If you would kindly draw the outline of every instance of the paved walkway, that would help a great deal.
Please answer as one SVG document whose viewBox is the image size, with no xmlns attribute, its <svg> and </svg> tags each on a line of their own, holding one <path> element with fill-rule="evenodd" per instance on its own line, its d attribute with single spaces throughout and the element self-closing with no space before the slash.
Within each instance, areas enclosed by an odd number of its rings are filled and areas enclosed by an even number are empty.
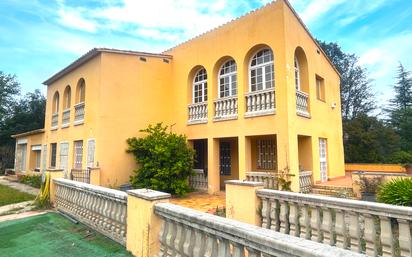
<svg viewBox="0 0 412 257">
<path fill-rule="evenodd" d="M 215 211 L 217 207 L 220 209 L 225 206 L 226 202 L 225 197 L 225 192 L 220 192 L 216 194 L 212 195 L 205 193 L 197 192 L 193 192 L 184 197 L 180 198 L 172 198 L 171 203 L 175 204 L 194 209 L 199 211 L 206 212 L 211 212 Z"/>
<path fill-rule="evenodd" d="M 39 189 L 23 184 L 22 183 L 14 182 L 7 180 L 6 180 L 4 176 L 0 176 L 0 184 L 3 185 L 13 188 L 22 192 L 25 192 L 34 195 L 38 195 L 39 191 Z"/>
<path fill-rule="evenodd" d="M 347 187 L 352 188 L 352 178 L 349 172 L 349 175 L 347 175 L 343 177 L 335 178 L 323 183 L 317 184 L 318 185 L 332 186 L 343 187 Z"/>
<path fill-rule="evenodd" d="M 0 216 L 4 215 L 12 213 L 20 213 L 32 210 L 34 201 L 27 201 L 23 202 L 2 206 L 0 208 Z M 0 217 L 0 221 L 1 221 L 1 217 Z"/>
</svg>

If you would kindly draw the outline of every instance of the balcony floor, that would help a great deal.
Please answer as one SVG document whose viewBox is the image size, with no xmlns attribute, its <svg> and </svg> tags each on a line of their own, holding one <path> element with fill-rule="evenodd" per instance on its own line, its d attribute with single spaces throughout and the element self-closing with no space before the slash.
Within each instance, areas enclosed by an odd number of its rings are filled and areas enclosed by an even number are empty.
<svg viewBox="0 0 412 257">
<path fill-rule="evenodd" d="M 215 212 L 217 207 L 220 209 L 224 207 L 226 203 L 225 196 L 225 192 L 220 192 L 213 195 L 210 195 L 204 192 L 193 192 L 188 194 L 184 197 L 179 198 L 177 197 L 171 199 L 171 203 L 175 204 L 194 209 L 199 211 L 213 213 Z"/>
</svg>

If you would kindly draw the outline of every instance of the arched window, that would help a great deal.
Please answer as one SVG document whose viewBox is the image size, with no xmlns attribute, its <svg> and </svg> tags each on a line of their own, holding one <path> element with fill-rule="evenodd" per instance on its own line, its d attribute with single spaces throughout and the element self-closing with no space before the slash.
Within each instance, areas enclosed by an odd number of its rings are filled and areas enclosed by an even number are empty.
<svg viewBox="0 0 412 257">
<path fill-rule="evenodd" d="M 59 111 L 59 93 L 57 92 L 56 91 L 53 97 L 52 108 L 52 113 L 55 114 L 53 113 L 58 113 Z"/>
<path fill-rule="evenodd" d="M 63 106 L 64 110 L 69 109 L 71 105 L 71 90 L 70 86 L 67 86 L 64 92 L 63 101 Z"/>
<path fill-rule="evenodd" d="M 230 60 L 226 62 L 225 62 L 220 69 L 219 74 L 219 98 L 226 97 L 237 95 L 237 66 L 235 61 L 234 60 Z"/>
<path fill-rule="evenodd" d="M 206 70 L 202 67 L 196 74 L 194 78 L 193 85 L 193 103 L 199 103 L 207 101 L 207 74 Z"/>
<path fill-rule="evenodd" d="M 267 48 L 261 50 L 254 55 L 251 60 L 250 65 L 249 71 L 250 77 L 250 89 L 252 92 L 255 91 L 267 89 L 274 87 L 274 58 L 272 50 Z"/>
<path fill-rule="evenodd" d="M 76 103 L 81 103 L 85 102 L 85 86 L 86 88 L 85 80 L 82 78 L 81 78 L 78 83 L 77 87 L 76 98 Z"/>
<path fill-rule="evenodd" d="M 300 76 L 300 69 L 298 59 L 295 55 L 294 62 L 294 66 L 295 82 L 295 87 L 297 91 L 300 91 L 300 79 L 301 81 Z"/>
</svg>

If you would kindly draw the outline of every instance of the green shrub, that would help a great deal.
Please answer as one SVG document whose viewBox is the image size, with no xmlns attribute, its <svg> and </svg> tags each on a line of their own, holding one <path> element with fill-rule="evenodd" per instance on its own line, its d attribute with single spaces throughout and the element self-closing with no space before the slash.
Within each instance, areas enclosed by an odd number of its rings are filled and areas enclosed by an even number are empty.
<svg viewBox="0 0 412 257">
<path fill-rule="evenodd" d="M 31 175 L 33 176 L 25 175 L 20 175 L 19 177 L 18 175 L 19 182 L 36 188 L 40 188 L 42 184 L 42 177 L 39 175 Z"/>
<path fill-rule="evenodd" d="M 411 164 L 412 162 L 412 153 L 410 152 L 402 151 L 398 151 L 394 153 L 388 158 L 388 162 L 390 163 L 399 164 Z"/>
<path fill-rule="evenodd" d="M 190 189 L 187 178 L 191 175 L 194 161 L 194 151 L 188 147 L 185 136 L 176 134 L 171 132 L 167 132 L 167 126 L 163 127 L 161 123 L 154 126 L 151 125 L 146 129 L 139 131 L 149 134 L 145 137 L 139 138 L 129 138 L 127 142 L 129 146 L 127 152 L 133 154 L 140 168 L 134 171 L 137 175 L 131 176 L 130 182 L 134 188 L 148 188 L 178 195 L 185 195 Z"/>
<path fill-rule="evenodd" d="M 407 206 L 412 206 L 412 179 L 408 178 L 398 178 L 390 181 L 384 184 L 379 188 L 377 198 L 379 202 L 396 205 Z"/>
</svg>

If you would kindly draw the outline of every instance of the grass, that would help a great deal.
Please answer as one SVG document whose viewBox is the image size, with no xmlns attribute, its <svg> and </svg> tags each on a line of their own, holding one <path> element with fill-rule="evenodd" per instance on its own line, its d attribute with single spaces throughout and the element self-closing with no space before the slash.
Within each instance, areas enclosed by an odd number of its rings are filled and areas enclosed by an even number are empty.
<svg viewBox="0 0 412 257">
<path fill-rule="evenodd" d="M 0 206 L 22 202 L 31 200 L 35 200 L 35 196 L 27 193 L 21 192 L 15 189 L 8 187 L 9 186 L 0 185 Z"/>
<path fill-rule="evenodd" d="M 0 222 L 0 256 L 17 257 L 24 257 L 28 256 L 35 257 L 69 257 L 74 256 L 101 257 L 132 257 L 132 255 L 121 245 L 110 239 L 109 239 L 81 224 L 74 224 L 59 214 L 55 213 L 49 213 L 45 214 L 11 221 Z"/>
</svg>

